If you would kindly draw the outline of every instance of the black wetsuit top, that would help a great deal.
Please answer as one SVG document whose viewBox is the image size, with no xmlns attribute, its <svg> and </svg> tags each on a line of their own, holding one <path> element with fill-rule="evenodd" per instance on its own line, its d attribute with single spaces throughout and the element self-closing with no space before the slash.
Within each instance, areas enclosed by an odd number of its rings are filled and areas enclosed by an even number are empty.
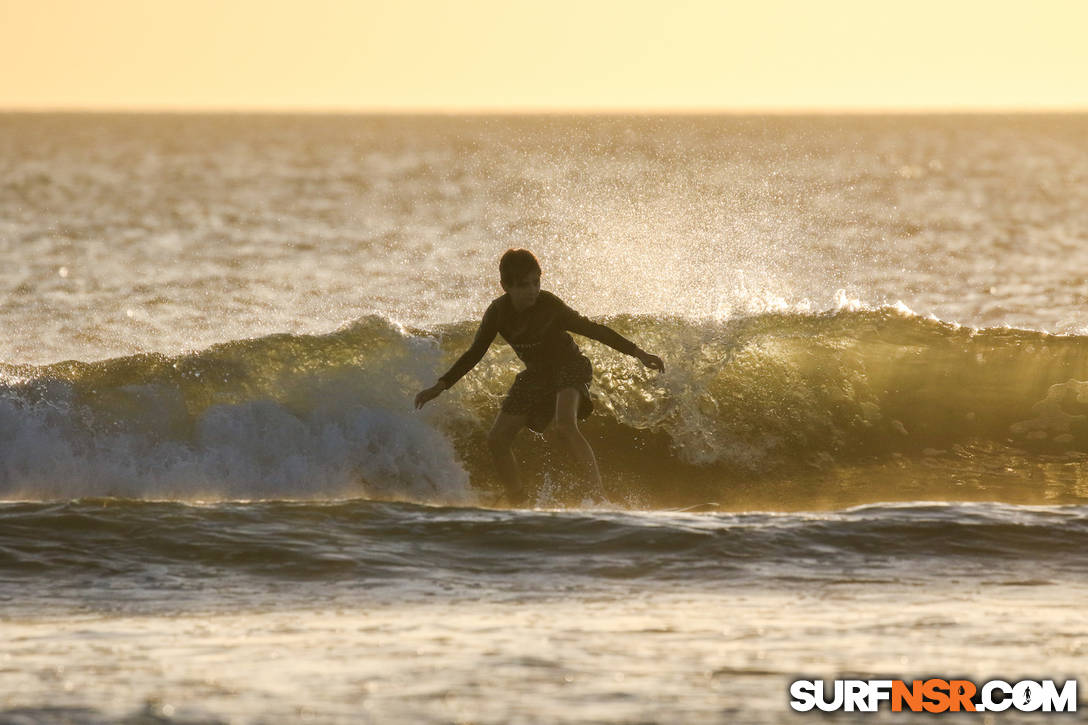
<svg viewBox="0 0 1088 725">
<path fill-rule="evenodd" d="M 498 333 L 507 341 L 528 369 L 546 369 L 580 354 L 580 350 L 567 330 L 599 341 L 627 355 L 636 356 L 640 350 L 637 345 L 604 325 L 593 322 L 570 308 L 557 297 L 549 292 L 541 290 L 532 306 L 519 312 L 515 308 L 507 293 L 492 302 L 487 309 L 471 346 L 439 380 L 450 387 L 479 362 Z"/>
</svg>

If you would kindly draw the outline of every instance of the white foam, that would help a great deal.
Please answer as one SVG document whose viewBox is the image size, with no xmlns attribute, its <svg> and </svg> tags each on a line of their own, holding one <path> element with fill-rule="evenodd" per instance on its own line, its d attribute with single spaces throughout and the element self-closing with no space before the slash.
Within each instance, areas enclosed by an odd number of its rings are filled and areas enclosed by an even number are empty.
<svg viewBox="0 0 1088 725">
<path fill-rule="evenodd" d="M 145 498 L 300 498 L 354 496 L 450 503 L 472 501 L 468 477 L 448 439 L 417 416 L 371 407 L 316 411 L 299 416 L 271 399 L 209 408 L 196 419 L 192 440 L 164 437 L 162 428 L 128 426 L 121 432 L 83 426 L 88 411 L 56 401 L 33 406 L 0 399 L 0 497 L 53 497 L 118 496 Z"/>
</svg>

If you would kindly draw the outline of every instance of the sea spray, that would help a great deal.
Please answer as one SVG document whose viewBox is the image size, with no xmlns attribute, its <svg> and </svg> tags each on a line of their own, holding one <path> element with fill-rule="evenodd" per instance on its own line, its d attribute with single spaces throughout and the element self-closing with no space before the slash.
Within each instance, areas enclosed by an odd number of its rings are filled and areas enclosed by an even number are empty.
<svg viewBox="0 0 1088 725">
<path fill-rule="evenodd" d="M 690 320 L 678 317 L 615 316 L 607 323 L 664 354 L 669 371 L 660 376 L 593 342 L 583 343 L 594 362 L 598 414 L 585 423 L 613 496 L 683 505 L 685 487 L 713 494 L 769 478 L 798 478 L 823 469 L 848 478 L 861 467 L 967 456 L 983 469 L 1058 463 L 1079 470 L 1088 452 L 1088 409 L 1081 381 L 1088 380 L 1088 338 L 1002 328 L 977 330 L 914 315 L 900 306 L 811 312 L 782 312 L 727 319 Z M 437 502 L 465 501 L 496 486 L 485 444 L 486 431 L 519 364 L 500 342 L 471 374 L 422 413 L 411 408 L 412 395 L 467 346 L 477 323 L 468 321 L 427 330 L 411 329 L 372 315 L 327 335 L 281 335 L 235 341 L 180 356 L 142 355 L 95 362 L 5 366 L 0 402 L 0 490 L 5 496 L 260 497 L 375 496 Z M 525 436 L 518 453 L 538 476 L 564 467 L 564 456 Z"/>
</svg>

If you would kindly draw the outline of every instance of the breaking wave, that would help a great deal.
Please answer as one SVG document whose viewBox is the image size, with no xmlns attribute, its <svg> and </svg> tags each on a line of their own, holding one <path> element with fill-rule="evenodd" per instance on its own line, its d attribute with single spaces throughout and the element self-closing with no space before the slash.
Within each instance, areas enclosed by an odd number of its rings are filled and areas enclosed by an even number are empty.
<svg viewBox="0 0 1088 725">
<path fill-rule="evenodd" d="M 1059 499 L 1083 499 L 1088 445 L 1088 338 L 1012 329 L 971 329 L 887 307 L 813 313 L 777 312 L 724 320 L 696 320 L 667 316 L 616 316 L 605 322 L 666 360 L 667 372 L 660 375 L 595 342 L 578 340 L 594 363 L 597 413 L 583 426 L 600 459 L 607 486 L 623 500 L 658 505 L 717 497 L 769 482 L 839 481 L 895 470 L 899 486 L 928 470 L 943 482 L 987 474 L 1029 480 L 1061 470 L 1068 483 Z M 100 361 L 0 366 L 0 497 L 32 499 L 92 496 L 204 499 L 365 497 L 447 503 L 471 503 L 495 486 L 484 446 L 486 432 L 519 363 L 506 345 L 496 345 L 473 372 L 422 411 L 412 410 L 414 392 L 431 383 L 472 340 L 474 321 L 423 330 L 407 328 L 380 316 L 369 316 L 327 335 L 279 335 L 229 342 L 178 356 L 147 354 Z M 518 454 L 545 484 L 559 480 L 562 462 L 550 446 L 521 443 Z"/>
</svg>

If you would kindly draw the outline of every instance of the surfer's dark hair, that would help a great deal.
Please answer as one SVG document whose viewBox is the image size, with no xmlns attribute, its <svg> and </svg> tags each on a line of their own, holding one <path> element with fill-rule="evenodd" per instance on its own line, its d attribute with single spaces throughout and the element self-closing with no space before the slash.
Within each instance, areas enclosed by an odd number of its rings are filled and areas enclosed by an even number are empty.
<svg viewBox="0 0 1088 725">
<path fill-rule="evenodd" d="M 516 249 L 510 248 L 502 256 L 499 263 L 500 277 L 503 283 L 509 285 L 515 284 L 527 275 L 533 273 L 541 274 L 542 272 L 539 262 L 533 253 L 526 249 Z"/>
</svg>

